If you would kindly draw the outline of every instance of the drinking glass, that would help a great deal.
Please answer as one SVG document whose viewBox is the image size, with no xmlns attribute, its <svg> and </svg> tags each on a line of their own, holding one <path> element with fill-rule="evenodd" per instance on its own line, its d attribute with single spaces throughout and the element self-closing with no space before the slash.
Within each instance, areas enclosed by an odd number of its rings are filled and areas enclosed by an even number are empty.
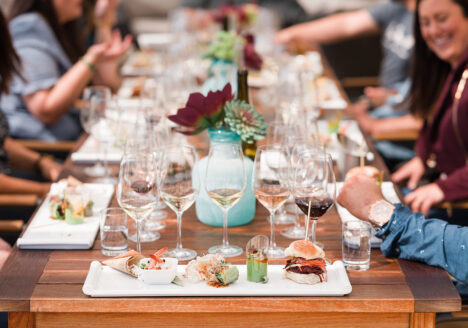
<svg viewBox="0 0 468 328">
<path fill-rule="evenodd" d="M 311 241 L 323 249 L 323 244 L 316 241 L 315 233 L 317 220 L 325 214 L 334 203 L 335 199 L 336 185 L 333 170 L 333 162 L 330 155 L 321 150 L 302 152 L 298 161 L 293 182 L 293 194 L 296 204 L 303 213 L 307 216 L 306 225 L 306 230 L 305 239 L 309 240 L 309 221 L 312 220 L 312 226 L 310 230 Z"/>
<path fill-rule="evenodd" d="M 205 188 L 208 195 L 213 201 L 223 211 L 223 239 L 222 244 L 209 248 L 209 253 L 219 253 L 226 257 L 233 257 L 242 254 L 242 248 L 229 244 L 228 237 L 228 211 L 240 200 L 244 193 L 246 188 L 246 176 L 243 153 L 240 145 L 234 144 L 217 144 L 211 146 L 208 158 L 205 179 Z"/>
<path fill-rule="evenodd" d="M 140 238 L 141 224 L 152 212 L 156 203 L 157 195 L 157 188 L 155 188 L 157 171 L 155 158 L 153 154 L 143 153 L 138 154 L 133 153 L 123 156 L 120 167 L 119 180 L 117 191 L 117 199 L 119 204 L 125 211 L 136 223 L 136 237 L 137 251 L 141 253 L 141 243 Z"/>
<path fill-rule="evenodd" d="M 195 149 L 191 146 L 172 146 L 163 149 L 161 152 L 162 156 L 160 191 L 161 196 L 163 200 L 177 215 L 177 243 L 175 248 L 166 252 L 167 256 L 176 258 L 179 260 L 189 260 L 195 258 L 198 253 L 194 250 L 183 248 L 181 240 L 181 221 L 183 212 L 187 210 L 194 202 L 199 192 L 199 178 L 196 171 L 192 172 L 193 167 L 197 161 L 197 155 Z"/>
<path fill-rule="evenodd" d="M 252 184 L 254 193 L 259 202 L 270 212 L 270 245 L 268 249 L 268 258 L 281 258 L 285 256 L 283 248 L 277 246 L 275 240 L 275 218 L 274 220 L 275 211 L 279 208 L 286 202 L 290 195 L 290 191 L 288 187 L 288 180 L 289 162 L 286 151 L 281 148 L 270 148 L 267 146 L 262 146 L 257 149 L 252 177 Z"/>
<path fill-rule="evenodd" d="M 128 248 L 128 242 L 127 238 L 128 234 L 128 221 L 126 212 L 120 208 L 108 208 L 102 210 L 100 213 L 100 228 L 101 250 L 102 254 L 108 256 L 117 256 L 126 253 Z"/>
<path fill-rule="evenodd" d="M 361 271 L 369 269 L 371 245 L 370 240 L 372 233 L 372 226 L 367 222 L 356 220 L 352 220 L 343 223 L 342 228 L 342 254 L 343 262 L 347 270 L 354 270 Z"/>
<path fill-rule="evenodd" d="M 110 88 L 103 86 L 89 86 L 84 89 L 82 99 L 82 107 L 80 111 L 80 121 L 83 128 L 88 134 L 91 134 L 92 128 L 97 122 L 99 118 L 98 113 L 95 108 L 91 108 L 91 101 L 93 98 L 96 104 L 100 104 L 105 107 L 111 98 L 111 92 Z M 85 168 L 85 172 L 88 176 L 97 177 L 103 177 L 106 173 L 106 169 L 103 165 L 101 157 L 99 156 L 97 161 L 94 166 Z M 99 141 L 95 139 L 96 143 L 97 143 L 98 153 L 100 153 L 101 149 Z"/>
</svg>

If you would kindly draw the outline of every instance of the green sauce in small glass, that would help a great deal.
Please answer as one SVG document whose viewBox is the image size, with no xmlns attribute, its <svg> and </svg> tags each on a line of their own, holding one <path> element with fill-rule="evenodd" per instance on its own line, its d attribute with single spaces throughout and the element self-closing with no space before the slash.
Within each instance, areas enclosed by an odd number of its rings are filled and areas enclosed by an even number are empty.
<svg viewBox="0 0 468 328">
<path fill-rule="evenodd" d="M 268 279 L 267 275 L 268 259 L 266 255 L 263 251 L 253 250 L 255 251 L 247 253 L 247 277 L 248 281 L 266 283 Z"/>
</svg>

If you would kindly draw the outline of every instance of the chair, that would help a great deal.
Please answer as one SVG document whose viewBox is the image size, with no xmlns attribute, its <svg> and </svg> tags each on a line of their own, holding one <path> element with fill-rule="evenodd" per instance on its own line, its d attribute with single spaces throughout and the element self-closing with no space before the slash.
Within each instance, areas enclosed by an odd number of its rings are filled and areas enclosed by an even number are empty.
<svg viewBox="0 0 468 328">
<path fill-rule="evenodd" d="M 39 198 L 37 195 L 31 194 L 0 194 L 0 206 L 18 206 L 33 207 L 37 206 Z M 0 233 L 16 234 L 22 231 L 24 224 L 23 220 L 0 220 Z"/>
</svg>

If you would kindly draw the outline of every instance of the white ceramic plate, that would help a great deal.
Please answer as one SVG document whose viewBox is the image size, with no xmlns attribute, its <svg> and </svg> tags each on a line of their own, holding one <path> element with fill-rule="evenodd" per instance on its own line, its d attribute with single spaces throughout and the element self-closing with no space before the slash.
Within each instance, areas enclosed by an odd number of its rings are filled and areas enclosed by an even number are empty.
<svg viewBox="0 0 468 328">
<path fill-rule="evenodd" d="M 313 285 L 299 284 L 283 277 L 283 265 L 268 265 L 268 272 L 269 282 L 265 284 L 249 282 L 246 277 L 246 265 L 237 265 L 240 275 L 236 282 L 225 288 L 217 288 L 208 286 L 205 282 L 191 283 L 181 276 L 185 270 L 185 265 L 178 265 L 178 276 L 185 282 L 183 287 L 174 284 L 162 285 L 148 285 L 129 275 L 120 272 L 101 264 L 97 261 L 93 261 L 83 287 L 83 293 L 93 297 L 126 297 L 149 296 L 167 296 L 171 297 L 192 296 L 341 296 L 351 293 L 352 288 L 342 261 L 336 261 L 331 265 L 327 266 L 329 281 Z"/>
<path fill-rule="evenodd" d="M 49 193 L 29 225 L 22 237 L 17 240 L 18 247 L 22 249 L 89 249 L 93 244 L 97 233 L 99 229 L 99 213 L 101 209 L 107 208 L 114 192 L 114 186 L 110 184 L 84 184 L 85 189 L 90 193 L 90 200 L 94 201 L 93 210 L 93 216 L 85 217 L 83 224 L 71 225 L 64 221 L 51 219 L 50 215 L 49 200 L 51 195 L 60 195 L 60 191 L 63 190 L 63 184 L 57 183 L 53 183 Z"/>
</svg>

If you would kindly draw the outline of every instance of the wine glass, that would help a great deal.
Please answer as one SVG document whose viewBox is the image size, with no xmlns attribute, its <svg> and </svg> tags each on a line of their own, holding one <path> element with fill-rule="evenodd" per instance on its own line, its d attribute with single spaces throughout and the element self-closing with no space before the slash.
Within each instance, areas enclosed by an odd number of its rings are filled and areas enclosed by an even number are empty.
<svg viewBox="0 0 468 328">
<path fill-rule="evenodd" d="M 208 249 L 209 253 L 219 253 L 225 257 L 234 257 L 243 253 L 242 248 L 229 244 L 228 237 L 228 211 L 240 200 L 244 193 L 246 188 L 246 176 L 243 153 L 240 145 L 234 144 L 217 144 L 211 146 L 208 157 L 205 180 L 205 188 L 208 195 L 213 201 L 223 211 L 223 238 L 222 245 L 214 246 Z"/>
<path fill-rule="evenodd" d="M 83 128 L 91 136 L 92 128 L 96 123 L 98 119 L 96 108 L 92 108 L 91 100 L 94 99 L 94 103 L 106 107 L 111 97 L 111 92 L 110 88 L 103 86 L 90 86 L 83 89 L 82 103 L 82 107 L 80 111 L 80 121 Z M 95 165 L 84 169 L 85 173 L 89 176 L 96 177 L 103 177 L 106 173 L 106 169 L 103 165 L 100 155 Z M 98 153 L 101 153 L 101 145 L 98 140 L 94 139 L 96 141 Z"/>
<path fill-rule="evenodd" d="M 274 220 L 275 211 L 283 205 L 288 199 L 290 195 L 290 191 L 288 187 L 289 162 L 286 151 L 282 148 L 262 146 L 257 149 L 252 177 L 252 184 L 254 193 L 259 202 L 270 212 L 270 245 L 268 251 L 268 258 L 282 258 L 285 256 L 283 248 L 277 246 L 275 240 L 275 218 Z"/>
<path fill-rule="evenodd" d="M 191 146 L 173 146 L 162 149 L 161 153 L 162 157 L 160 191 L 161 196 L 163 200 L 177 215 L 177 243 L 175 248 L 166 252 L 167 256 L 176 258 L 179 260 L 189 260 L 195 258 L 198 253 L 194 250 L 183 248 L 181 240 L 181 221 L 183 212 L 187 210 L 194 202 L 199 192 L 199 179 L 196 171 L 192 172 L 192 170 L 197 161 L 197 155 L 195 149 Z"/>
<path fill-rule="evenodd" d="M 309 240 L 309 221 L 312 220 L 312 225 L 310 233 L 311 241 L 323 249 L 323 244 L 316 241 L 315 233 L 317 220 L 321 217 L 331 208 L 335 201 L 336 185 L 333 169 L 333 162 L 330 155 L 320 149 L 318 150 L 305 151 L 301 153 L 296 167 L 293 185 L 293 193 L 296 204 L 299 208 L 307 217 L 305 239 Z"/>
<path fill-rule="evenodd" d="M 156 169 L 156 161 L 153 154 L 149 153 L 130 153 L 123 156 L 120 167 L 119 177 L 119 181 L 117 189 L 117 199 L 120 206 L 124 209 L 126 213 L 136 221 L 136 237 L 137 251 L 141 253 L 141 243 L 140 238 L 141 224 L 152 212 L 156 203 L 157 195 L 157 188 L 155 188 L 157 167 Z"/>
</svg>

